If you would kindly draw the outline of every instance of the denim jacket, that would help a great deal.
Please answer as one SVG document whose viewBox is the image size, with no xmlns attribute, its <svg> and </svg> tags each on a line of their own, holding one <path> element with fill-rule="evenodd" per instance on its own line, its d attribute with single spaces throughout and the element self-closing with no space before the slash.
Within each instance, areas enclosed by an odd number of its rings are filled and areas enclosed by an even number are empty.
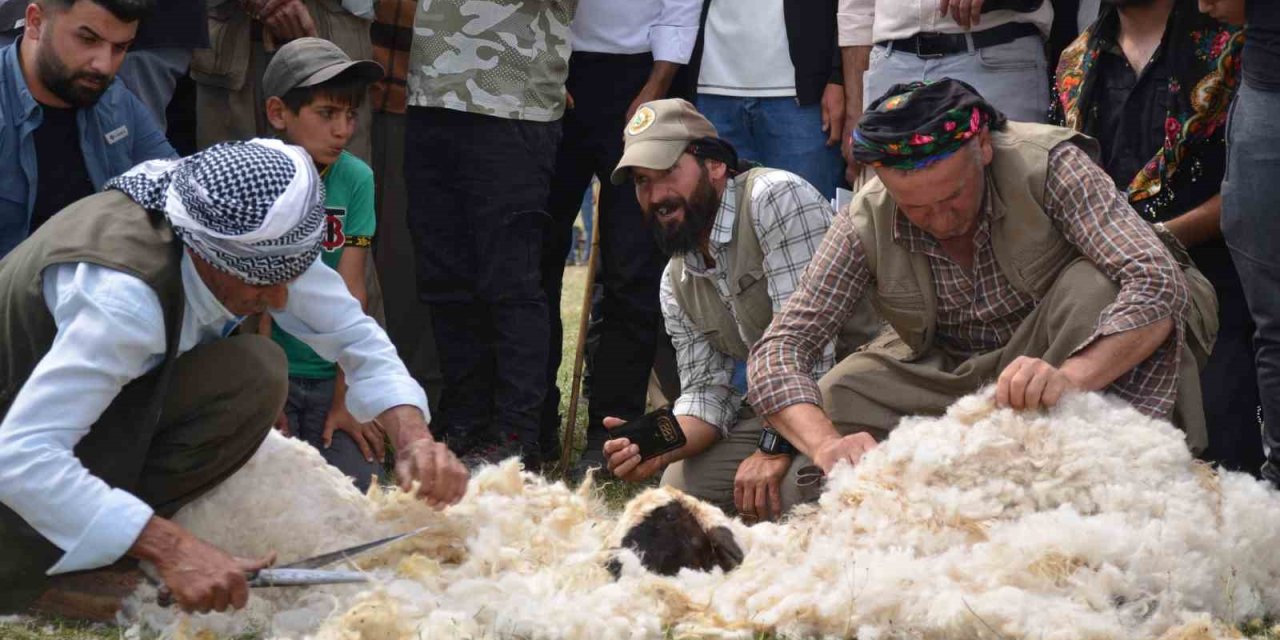
<svg viewBox="0 0 1280 640">
<path fill-rule="evenodd" d="M 42 109 L 30 92 L 23 75 L 19 58 L 20 39 L 0 50 L 0 259 L 27 237 L 38 184 L 36 148 L 33 134 L 43 121 Z M 78 110 L 77 119 L 81 148 L 89 176 L 96 190 L 101 189 L 105 182 L 144 161 L 178 156 L 141 101 L 119 81 L 113 82 L 95 105 Z"/>
</svg>

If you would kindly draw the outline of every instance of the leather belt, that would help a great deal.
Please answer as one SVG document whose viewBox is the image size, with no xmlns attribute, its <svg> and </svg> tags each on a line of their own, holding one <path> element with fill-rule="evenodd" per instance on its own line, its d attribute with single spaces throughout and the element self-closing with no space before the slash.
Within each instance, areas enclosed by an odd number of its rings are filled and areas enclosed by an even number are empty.
<svg viewBox="0 0 1280 640">
<path fill-rule="evenodd" d="M 909 38 L 880 42 L 875 44 L 888 47 L 895 51 L 910 53 L 923 58 L 933 58 L 968 52 L 969 48 L 968 37 L 972 38 L 974 50 L 1008 43 L 1023 37 L 1040 34 L 1040 30 L 1033 24 L 1022 22 L 1011 22 L 993 28 L 968 34 L 919 33 Z"/>
</svg>

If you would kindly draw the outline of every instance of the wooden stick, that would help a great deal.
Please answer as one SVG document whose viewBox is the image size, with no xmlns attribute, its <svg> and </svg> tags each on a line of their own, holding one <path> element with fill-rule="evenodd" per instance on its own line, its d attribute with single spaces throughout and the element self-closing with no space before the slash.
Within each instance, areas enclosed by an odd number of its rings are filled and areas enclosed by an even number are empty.
<svg viewBox="0 0 1280 640">
<path fill-rule="evenodd" d="M 580 321 L 578 338 L 576 347 L 567 422 L 563 436 L 561 463 L 562 470 L 567 474 L 569 467 L 569 458 L 577 432 L 576 425 L 577 411 L 582 379 L 585 354 L 585 345 L 588 331 L 592 305 L 592 294 L 599 252 L 599 208 L 598 204 L 593 208 L 592 219 L 592 232 Z"/>
</svg>

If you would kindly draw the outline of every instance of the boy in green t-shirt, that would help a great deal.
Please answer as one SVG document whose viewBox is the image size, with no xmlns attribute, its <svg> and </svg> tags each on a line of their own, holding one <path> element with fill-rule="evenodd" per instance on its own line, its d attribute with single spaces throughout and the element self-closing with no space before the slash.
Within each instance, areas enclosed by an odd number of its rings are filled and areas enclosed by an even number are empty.
<svg viewBox="0 0 1280 640">
<path fill-rule="evenodd" d="M 326 226 L 323 237 L 321 260 L 341 274 L 352 296 L 366 305 L 365 265 L 375 228 L 373 172 L 364 162 L 344 150 L 356 129 L 356 113 L 370 84 L 383 77 L 383 68 L 374 61 L 353 61 L 333 43 L 317 38 L 302 38 L 290 42 L 278 50 L 264 72 L 263 85 L 267 120 L 285 142 L 305 148 L 320 170 L 325 188 Z M 288 358 L 290 382 L 287 402 L 276 426 L 285 433 L 295 435 L 319 449 L 329 463 L 354 479 L 361 491 L 367 490 L 372 477 L 384 480 L 385 435 L 377 425 L 358 423 L 344 405 L 346 386 L 342 370 L 270 321 L 265 315 L 261 328 L 270 327 L 271 337 L 283 348 Z"/>
</svg>

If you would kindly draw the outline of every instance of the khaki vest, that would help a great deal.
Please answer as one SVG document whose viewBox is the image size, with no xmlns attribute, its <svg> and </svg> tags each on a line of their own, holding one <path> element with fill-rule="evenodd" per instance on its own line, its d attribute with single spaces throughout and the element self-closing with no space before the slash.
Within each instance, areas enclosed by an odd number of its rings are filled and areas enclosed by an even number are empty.
<svg viewBox="0 0 1280 640">
<path fill-rule="evenodd" d="M 163 215 L 145 210 L 119 191 L 106 191 L 80 200 L 55 215 L 31 236 L 0 261 L 0 398 L 0 421 L 6 415 L 14 397 L 51 346 L 56 333 L 56 327 L 43 295 L 42 274 L 46 267 L 60 263 L 89 262 L 134 275 L 152 287 L 160 298 L 166 326 L 166 358 L 159 370 L 160 380 L 150 406 L 150 419 L 158 420 L 170 367 L 176 356 L 185 300 L 181 277 L 180 262 L 182 247 Z"/>
<path fill-rule="evenodd" d="M 720 296 L 715 284 L 708 278 L 686 277 L 684 256 L 672 256 L 668 269 L 675 300 L 714 348 L 739 360 L 746 360 L 752 346 L 760 339 L 772 320 L 772 300 L 769 295 L 763 260 L 764 254 L 755 232 L 752 193 L 756 178 L 777 170 L 764 168 L 755 168 L 734 178 L 736 201 L 736 218 L 732 235 L 726 252 L 726 263 L 717 266 L 725 270 L 730 289 L 730 299 L 727 304 Z M 837 336 L 837 356 L 841 358 L 870 340 L 879 328 L 879 323 L 872 315 L 865 302 L 859 302 L 859 309 Z"/>
<path fill-rule="evenodd" d="M 1040 300 L 1057 278 L 1058 273 L 1080 254 L 1055 228 L 1043 208 L 1050 150 L 1062 142 L 1071 142 L 1097 158 L 1097 144 L 1091 139 L 1068 129 L 1045 125 L 1010 122 L 1006 130 L 992 133 L 994 155 L 987 172 L 987 188 L 992 207 L 991 243 L 998 265 L 1012 286 Z M 858 194 L 850 207 L 854 226 L 864 248 L 875 285 L 870 297 L 873 305 L 917 356 L 927 351 L 935 339 L 937 308 L 936 293 L 927 257 L 907 250 L 893 241 L 897 205 L 879 179 L 873 179 Z"/>
</svg>

